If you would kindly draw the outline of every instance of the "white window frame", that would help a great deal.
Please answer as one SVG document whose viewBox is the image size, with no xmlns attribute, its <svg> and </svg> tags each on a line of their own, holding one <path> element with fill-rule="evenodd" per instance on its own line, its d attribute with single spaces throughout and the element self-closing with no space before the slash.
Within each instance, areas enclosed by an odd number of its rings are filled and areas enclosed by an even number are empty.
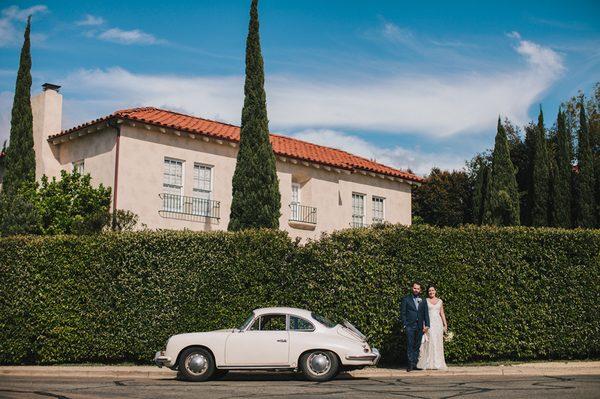
<svg viewBox="0 0 600 399">
<path fill-rule="evenodd" d="M 301 202 L 301 185 L 298 183 L 293 182 L 291 185 L 291 205 L 290 203 L 291 211 L 291 220 L 299 220 L 300 212 L 300 208 L 299 206 Z M 294 191 L 296 188 L 297 196 L 296 200 L 294 200 Z"/>
<path fill-rule="evenodd" d="M 163 162 L 163 193 L 164 197 L 163 202 L 163 210 L 171 212 L 183 212 L 183 197 L 185 181 L 185 161 L 180 159 L 169 157 L 164 157 Z M 181 168 L 181 181 L 179 186 L 165 182 L 165 177 L 166 175 L 165 170 L 167 162 L 175 164 L 180 164 Z M 169 188 L 175 190 L 179 187 L 179 193 L 168 192 L 164 188 Z M 179 201 L 177 201 L 169 196 L 179 196 Z"/>
<path fill-rule="evenodd" d="M 375 224 L 380 224 L 384 222 L 385 222 L 385 209 L 386 209 L 385 205 L 386 199 L 385 197 L 377 196 L 372 196 L 372 223 Z M 381 218 L 376 218 L 375 214 L 376 214 L 375 204 L 377 203 L 381 203 Z"/>
<path fill-rule="evenodd" d="M 214 185 L 214 166 L 207 164 L 195 162 L 193 166 L 193 188 L 192 211 L 191 209 L 192 214 L 200 216 L 210 216 L 211 210 L 211 203 Z M 202 189 L 197 187 L 198 180 L 196 178 L 196 169 L 207 169 L 209 172 L 209 190 Z M 207 198 L 202 198 L 201 193 L 208 193 Z"/>
<path fill-rule="evenodd" d="M 83 159 L 76 161 L 72 162 L 73 170 L 73 172 L 77 172 L 81 175 L 83 175 L 85 172 L 85 159 Z"/>
<path fill-rule="evenodd" d="M 351 202 L 352 209 L 352 227 L 365 227 L 365 201 L 366 195 L 358 192 L 352 192 L 352 204 Z M 355 198 L 361 198 L 362 204 L 362 215 L 355 212 L 358 208 L 355 204 Z"/>
</svg>

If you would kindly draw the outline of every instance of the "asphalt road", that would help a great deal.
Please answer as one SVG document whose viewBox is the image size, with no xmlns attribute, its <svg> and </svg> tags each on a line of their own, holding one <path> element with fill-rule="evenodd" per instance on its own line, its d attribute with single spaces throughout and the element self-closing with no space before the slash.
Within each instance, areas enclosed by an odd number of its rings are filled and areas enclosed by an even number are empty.
<svg viewBox="0 0 600 399">
<path fill-rule="evenodd" d="M 600 398 L 600 376 L 529 377 L 505 376 L 423 377 L 385 378 L 361 378 L 341 377 L 328 383 L 312 383 L 292 374 L 248 374 L 232 373 L 222 380 L 205 383 L 192 383 L 169 379 L 143 379 L 119 380 L 92 378 L 40 378 L 0 376 L 0 398 L 40 398 L 72 399 L 105 398 L 199 398 L 205 399 L 222 398 L 282 398 L 286 397 L 303 398 L 499 398 L 525 398 L 529 399 L 544 398 Z"/>
</svg>

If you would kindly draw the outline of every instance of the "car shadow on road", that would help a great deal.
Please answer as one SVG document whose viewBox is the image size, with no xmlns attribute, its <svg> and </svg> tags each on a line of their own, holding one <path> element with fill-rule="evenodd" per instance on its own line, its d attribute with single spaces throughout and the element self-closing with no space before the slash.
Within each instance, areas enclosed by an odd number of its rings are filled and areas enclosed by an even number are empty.
<svg viewBox="0 0 600 399">
<path fill-rule="evenodd" d="M 211 380 L 212 382 L 225 381 L 231 382 L 236 381 L 244 382 L 249 381 L 267 381 L 271 382 L 276 381 L 288 381 L 309 382 L 301 372 L 268 372 L 254 371 L 250 372 L 242 371 L 231 371 L 224 376 L 215 378 Z M 333 380 L 354 380 L 358 381 L 362 380 L 366 380 L 369 378 L 363 377 L 355 377 L 348 373 L 341 373 Z M 185 382 L 184 380 L 180 380 L 179 377 L 173 378 L 162 378 L 159 380 L 168 381 L 179 380 Z"/>
</svg>

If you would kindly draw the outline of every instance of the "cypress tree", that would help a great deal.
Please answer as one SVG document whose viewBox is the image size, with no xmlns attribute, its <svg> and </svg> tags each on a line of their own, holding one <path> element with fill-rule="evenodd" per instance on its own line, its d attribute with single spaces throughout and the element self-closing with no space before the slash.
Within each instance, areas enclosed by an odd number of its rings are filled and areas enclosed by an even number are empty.
<svg viewBox="0 0 600 399">
<path fill-rule="evenodd" d="M 580 227 L 591 228 L 595 226 L 595 216 L 596 206 L 594 198 L 594 186 L 595 182 L 592 155 L 589 138 L 587 121 L 584 104 L 580 102 L 579 109 L 580 122 L 578 133 L 578 149 L 577 153 L 578 171 L 575 181 L 576 218 L 576 226 Z"/>
<path fill-rule="evenodd" d="M 559 107 L 557 119 L 557 131 L 556 142 L 557 146 L 555 158 L 555 173 L 554 173 L 551 217 L 553 226 L 567 228 L 571 228 L 571 193 L 572 155 L 571 136 L 569 131 L 566 126 L 565 115 Z"/>
<path fill-rule="evenodd" d="M 537 126 L 534 134 L 532 168 L 532 180 L 529 194 L 531 214 L 531 226 L 547 226 L 549 210 L 548 204 L 549 194 L 549 162 L 545 128 L 544 126 L 543 113 L 540 106 Z"/>
<path fill-rule="evenodd" d="M 240 230 L 250 228 L 278 228 L 280 213 L 280 200 L 279 184 L 276 172 L 276 161 L 269 138 L 266 98 L 264 87 L 264 68 L 260 45 L 258 11 L 258 0 L 253 0 L 251 4 L 249 29 L 246 46 L 246 75 L 244 91 L 245 95 L 242 116 L 239 151 L 237 157 L 237 161 L 232 183 L 232 203 L 228 230 Z"/>
<path fill-rule="evenodd" d="M 521 181 L 520 192 L 522 193 L 521 204 L 521 221 L 522 225 L 530 226 L 532 217 L 532 198 L 533 172 L 533 161 L 535 152 L 534 148 L 537 126 L 530 122 L 525 128 L 525 138 L 524 142 L 525 148 L 525 159 L 522 164 L 523 170 L 521 177 Z"/>
<path fill-rule="evenodd" d="M 486 194 L 487 184 L 489 172 L 489 168 L 481 157 L 476 161 L 478 166 L 475 178 L 473 194 L 473 208 L 472 213 L 473 219 L 473 223 L 478 225 L 482 224 Z"/>
<path fill-rule="evenodd" d="M 519 196 L 514 167 L 510 158 L 509 147 L 506 132 L 499 117 L 492 160 L 491 170 L 488 181 L 488 189 L 484 209 L 483 223 L 486 224 L 507 226 L 520 224 L 520 213 Z"/>
<path fill-rule="evenodd" d="M 6 166 L 3 181 L 3 190 L 8 193 L 12 192 L 23 183 L 35 181 L 35 156 L 33 138 L 33 122 L 30 95 L 32 81 L 31 74 L 30 33 L 30 23 L 31 17 L 29 15 L 24 35 L 24 42 L 22 47 L 13 103 L 9 145 L 6 157 Z"/>
</svg>

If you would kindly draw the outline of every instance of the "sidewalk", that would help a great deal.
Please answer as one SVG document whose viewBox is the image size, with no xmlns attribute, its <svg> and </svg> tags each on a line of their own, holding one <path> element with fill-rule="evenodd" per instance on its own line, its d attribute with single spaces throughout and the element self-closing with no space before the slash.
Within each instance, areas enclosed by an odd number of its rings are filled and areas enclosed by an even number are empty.
<svg viewBox="0 0 600 399">
<path fill-rule="evenodd" d="M 377 368 L 372 367 L 361 370 L 352 371 L 348 374 L 354 377 L 369 378 L 436 376 L 483 376 L 487 375 L 534 376 L 587 375 L 600 375 L 600 361 L 590 361 L 588 362 L 563 362 L 527 363 L 503 366 L 451 366 L 445 371 L 415 371 L 408 373 L 403 369 Z M 69 377 L 80 378 L 84 377 L 130 379 L 153 379 L 172 378 L 176 377 L 176 372 L 169 369 L 152 366 L 75 366 L 0 366 L 0 376 L 59 377 Z M 261 373 L 266 372 L 259 372 L 243 371 L 244 374 Z"/>
</svg>

